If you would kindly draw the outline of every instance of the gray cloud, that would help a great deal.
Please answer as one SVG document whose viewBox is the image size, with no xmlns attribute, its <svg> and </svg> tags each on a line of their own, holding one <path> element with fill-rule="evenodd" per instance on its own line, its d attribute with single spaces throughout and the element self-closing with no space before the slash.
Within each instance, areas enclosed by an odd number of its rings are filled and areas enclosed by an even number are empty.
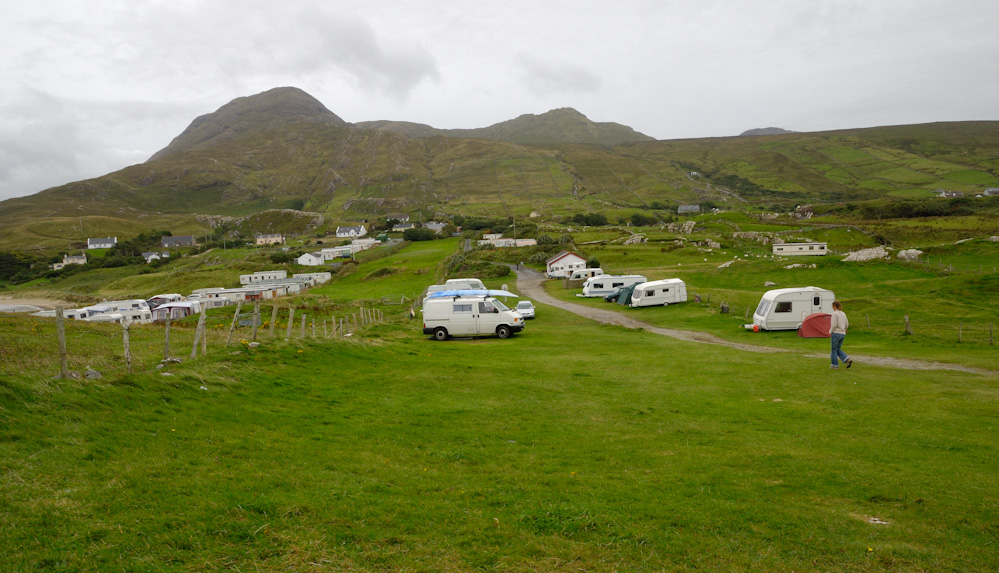
<svg viewBox="0 0 999 573">
<path fill-rule="evenodd" d="M 548 96 L 556 94 L 574 94 L 580 92 L 591 92 L 599 90 L 601 86 L 600 78 L 583 66 L 566 61 L 556 62 L 544 60 L 532 54 L 521 53 L 515 58 L 515 62 L 519 65 L 520 81 L 530 92 L 542 96 Z"/>
</svg>

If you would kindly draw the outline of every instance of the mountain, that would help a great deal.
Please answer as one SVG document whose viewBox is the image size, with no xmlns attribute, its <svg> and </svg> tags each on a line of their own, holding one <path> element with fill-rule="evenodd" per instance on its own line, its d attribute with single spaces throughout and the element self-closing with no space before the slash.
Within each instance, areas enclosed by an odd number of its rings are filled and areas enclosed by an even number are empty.
<svg viewBox="0 0 999 573">
<path fill-rule="evenodd" d="M 768 127 L 766 128 L 757 128 L 748 130 L 740 134 L 740 136 L 757 136 L 774 135 L 791 134 L 796 132 L 791 131 L 776 127 Z"/>
<path fill-rule="evenodd" d="M 180 152 L 209 148 L 223 141 L 239 138 L 244 132 L 283 128 L 298 123 L 310 123 L 335 127 L 341 127 L 349 125 L 313 97 L 300 89 L 291 87 L 280 87 L 253 96 L 237 98 L 212 113 L 198 117 L 165 148 L 154 154 L 149 161 L 155 161 Z"/>
<path fill-rule="evenodd" d="M 571 108 L 560 108 L 538 115 L 528 114 L 483 128 L 467 129 L 439 129 L 422 124 L 386 120 L 356 123 L 356 127 L 401 133 L 411 137 L 431 137 L 438 136 L 506 141 L 522 144 L 578 143 L 611 146 L 630 142 L 655 141 L 652 137 L 640 133 L 627 126 L 611 122 L 593 122 L 581 113 Z"/>
<path fill-rule="evenodd" d="M 151 229 L 166 229 L 178 234 L 197 233 L 235 219 L 272 222 L 247 224 L 243 232 L 264 232 L 267 227 L 290 233 L 312 231 L 400 212 L 418 214 L 428 219 L 460 215 L 475 217 L 525 217 L 536 210 L 546 216 L 598 212 L 613 218 L 678 204 L 706 202 L 783 209 L 806 203 L 932 197 L 938 189 L 963 192 L 967 198 L 999 184 L 999 122 L 957 122 L 790 134 L 775 138 L 735 137 L 591 144 L 601 128 L 570 108 L 539 115 L 527 115 L 480 130 L 464 130 L 465 136 L 429 137 L 350 125 L 300 89 L 282 88 L 235 100 L 195 120 L 180 136 L 146 162 L 98 177 L 51 188 L 33 195 L 0 202 L 0 248 L 60 249 L 96 236 L 132 236 Z M 590 143 L 525 143 L 558 133 L 584 139 L 589 131 Z M 416 135 L 431 130 L 414 123 L 401 125 Z"/>
</svg>

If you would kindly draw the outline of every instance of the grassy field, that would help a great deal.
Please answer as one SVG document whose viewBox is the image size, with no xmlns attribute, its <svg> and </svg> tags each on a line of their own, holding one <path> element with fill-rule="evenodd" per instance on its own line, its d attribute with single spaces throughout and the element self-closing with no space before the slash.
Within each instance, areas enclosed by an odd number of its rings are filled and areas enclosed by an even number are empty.
<svg viewBox="0 0 999 573">
<path fill-rule="evenodd" d="M 414 323 L 390 322 L 346 341 L 268 340 L 258 349 L 213 347 L 209 356 L 170 367 L 169 378 L 157 370 L 94 381 L 51 381 L 58 364 L 35 346 L 34 328 L 51 340 L 51 326 L 0 314 L 3 347 L 23 358 L 0 376 L 0 540 L 9 569 L 127 570 L 164 568 L 261 570 L 294 569 L 453 571 L 476 570 L 993 570 L 998 567 L 999 479 L 995 440 L 995 377 L 873 368 L 829 371 L 823 359 L 770 356 L 692 344 L 596 323 L 544 306 L 526 331 L 510 339 L 430 341 Z M 83 325 L 69 339 L 94 353 L 99 325 Z"/>
</svg>

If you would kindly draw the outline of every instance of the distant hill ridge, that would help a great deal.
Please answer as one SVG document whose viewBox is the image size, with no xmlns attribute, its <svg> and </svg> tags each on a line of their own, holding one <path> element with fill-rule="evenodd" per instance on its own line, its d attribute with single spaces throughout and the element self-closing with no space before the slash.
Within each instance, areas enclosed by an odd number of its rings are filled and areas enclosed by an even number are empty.
<svg viewBox="0 0 999 573">
<path fill-rule="evenodd" d="M 570 108 L 558 108 L 539 115 L 525 114 L 513 119 L 482 128 L 466 129 L 440 129 L 424 124 L 383 120 L 356 123 L 355 127 L 400 133 L 413 137 L 431 137 L 438 136 L 495 140 L 524 144 L 539 143 L 576 143 L 606 145 L 615 145 L 632 142 L 655 141 L 652 137 L 640 133 L 627 126 L 611 122 L 593 122 L 577 110 Z"/>
<path fill-rule="evenodd" d="M 765 128 L 757 128 L 748 130 L 740 134 L 740 136 L 758 136 L 771 135 L 792 134 L 797 132 L 792 131 L 777 127 L 767 127 Z"/>
</svg>

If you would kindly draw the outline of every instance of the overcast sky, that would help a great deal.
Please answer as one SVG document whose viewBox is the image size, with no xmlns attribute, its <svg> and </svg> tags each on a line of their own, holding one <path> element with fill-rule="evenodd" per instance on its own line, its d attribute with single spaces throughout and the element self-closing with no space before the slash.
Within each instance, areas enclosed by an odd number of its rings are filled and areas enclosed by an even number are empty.
<svg viewBox="0 0 999 573">
<path fill-rule="evenodd" d="M 0 199 L 31 194 L 52 186 L 101 175 L 144 161 L 182 132 L 196 116 L 211 112 L 235 98 L 282 86 L 300 87 L 348 122 L 388 119 L 424 123 L 440 128 L 475 128 L 560 107 L 573 107 L 593 120 L 619 122 L 658 139 L 737 135 L 747 129 L 772 126 L 804 131 L 944 121 L 999 120 L 999 2 L 992 0 L 643 0 L 594 1 L 288 0 L 87 0 L 0 0 Z"/>
</svg>

